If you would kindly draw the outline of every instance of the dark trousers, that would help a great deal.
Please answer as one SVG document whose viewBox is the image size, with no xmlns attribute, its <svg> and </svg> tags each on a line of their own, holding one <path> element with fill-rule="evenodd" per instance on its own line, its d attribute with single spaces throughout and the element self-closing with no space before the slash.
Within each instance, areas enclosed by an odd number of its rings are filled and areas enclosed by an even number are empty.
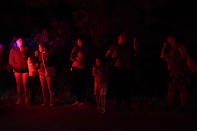
<svg viewBox="0 0 197 131">
<path fill-rule="evenodd" d="M 86 97 L 87 80 L 87 71 L 84 69 L 73 68 L 72 73 L 72 91 L 76 96 L 78 101 L 80 102 L 84 102 Z"/>
<path fill-rule="evenodd" d="M 111 88 L 112 94 L 117 101 L 117 105 L 118 104 L 120 105 L 123 101 L 125 102 L 127 107 L 130 108 L 131 98 L 131 92 L 133 81 L 132 83 L 133 79 L 131 78 L 133 78 L 132 74 L 133 74 L 131 70 L 122 69 L 118 68 L 113 68 L 112 71 L 111 78 L 112 76 L 111 81 Z"/>
<path fill-rule="evenodd" d="M 40 89 L 39 85 L 40 87 L 39 76 L 29 76 L 29 78 L 31 86 L 31 101 L 34 101 L 39 89 Z"/>
</svg>

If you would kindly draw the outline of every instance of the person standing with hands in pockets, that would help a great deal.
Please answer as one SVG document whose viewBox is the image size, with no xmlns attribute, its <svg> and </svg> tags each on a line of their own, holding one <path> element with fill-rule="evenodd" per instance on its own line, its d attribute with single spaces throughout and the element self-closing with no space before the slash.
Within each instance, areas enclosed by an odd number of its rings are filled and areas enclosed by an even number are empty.
<svg viewBox="0 0 197 131">
<path fill-rule="evenodd" d="M 16 81 L 17 98 L 16 104 L 20 104 L 22 99 L 21 92 L 21 87 L 23 84 L 25 100 L 25 104 L 29 104 L 28 92 L 27 85 L 28 70 L 27 61 L 28 56 L 28 52 L 27 48 L 24 47 L 22 38 L 17 38 L 15 42 L 16 42 L 16 47 L 14 47 L 10 50 L 9 59 L 9 63 L 10 65 L 13 69 L 14 74 Z"/>
</svg>

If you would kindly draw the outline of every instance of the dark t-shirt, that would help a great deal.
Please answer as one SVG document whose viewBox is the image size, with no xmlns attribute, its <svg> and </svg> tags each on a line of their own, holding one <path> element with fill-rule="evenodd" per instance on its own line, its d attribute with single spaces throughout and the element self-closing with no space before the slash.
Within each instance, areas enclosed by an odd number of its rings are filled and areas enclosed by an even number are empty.
<svg viewBox="0 0 197 131">
<path fill-rule="evenodd" d="M 112 62 L 112 64 L 115 68 L 116 67 L 123 69 L 131 69 L 133 65 L 133 50 L 129 45 L 128 47 L 128 43 L 124 43 L 123 45 L 117 45 L 111 46 L 109 50 L 111 50 L 111 53 L 110 58 Z"/>
</svg>

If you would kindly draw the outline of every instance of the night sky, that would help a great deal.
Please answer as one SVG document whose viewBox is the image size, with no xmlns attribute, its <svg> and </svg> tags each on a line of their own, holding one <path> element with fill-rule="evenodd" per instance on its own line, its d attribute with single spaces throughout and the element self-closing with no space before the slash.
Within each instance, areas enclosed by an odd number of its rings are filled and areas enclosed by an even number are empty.
<svg viewBox="0 0 197 131">
<path fill-rule="evenodd" d="M 195 7 L 193 3 L 179 1 L 163 0 L 138 0 L 134 1 L 114 0 L 57 0 L 24 0 L 12 1 L 8 0 L 6 1 L 1 1 L 0 11 L 1 21 L 0 27 L 1 29 L 1 33 L 4 37 L 0 39 L 3 40 L 9 38 L 13 33 L 18 32 L 24 32 L 30 33 L 33 28 L 37 28 L 46 25 L 47 21 L 49 24 L 50 19 L 56 18 L 57 19 L 65 19 L 72 23 L 72 12 L 81 9 L 87 11 L 89 18 L 89 22 L 96 20 L 106 25 L 112 25 L 111 29 L 118 28 L 126 28 L 132 32 L 140 32 L 144 30 L 149 30 L 154 31 L 165 32 L 169 30 L 181 32 L 192 32 L 196 30 L 195 22 L 196 12 Z"/>
<path fill-rule="evenodd" d="M 196 22 L 197 10 L 194 3 L 189 1 L 185 2 L 175 0 L 136 0 L 132 1 L 124 0 L 23 0 L 13 1 L 8 0 L 4 1 L 1 1 L 0 8 L 0 17 L 1 15 L 0 30 L 1 33 L 0 42 L 4 44 L 9 44 L 14 35 L 20 35 L 24 37 L 28 37 L 32 34 L 40 31 L 44 28 L 48 27 L 53 20 L 66 21 L 69 27 L 83 26 L 83 22 L 87 25 L 88 28 L 93 30 L 97 27 L 94 25 L 102 25 L 103 29 L 102 30 L 104 35 L 106 39 L 113 35 L 120 30 L 125 30 L 130 36 L 137 35 L 139 41 L 148 47 L 143 47 L 158 50 L 154 52 L 159 55 L 162 42 L 162 40 L 166 34 L 172 32 L 176 34 L 180 42 L 185 43 L 186 47 L 193 56 L 195 56 L 196 40 Z M 86 13 L 81 15 L 75 17 L 75 13 L 81 11 Z M 78 21 L 83 18 L 86 20 L 78 22 Z"/>
</svg>

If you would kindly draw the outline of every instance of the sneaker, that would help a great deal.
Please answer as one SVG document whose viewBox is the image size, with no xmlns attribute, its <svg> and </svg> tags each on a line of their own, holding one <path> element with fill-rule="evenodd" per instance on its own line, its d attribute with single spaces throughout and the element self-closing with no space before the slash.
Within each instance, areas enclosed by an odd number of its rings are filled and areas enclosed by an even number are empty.
<svg viewBox="0 0 197 131">
<path fill-rule="evenodd" d="M 72 106 L 76 106 L 80 103 L 77 101 L 76 101 L 72 104 Z"/>
<path fill-rule="evenodd" d="M 54 99 L 50 100 L 49 105 L 51 107 L 55 106 L 54 105 L 54 100 L 52 100 Z"/>
<path fill-rule="evenodd" d="M 43 107 L 47 106 L 46 105 L 46 103 L 39 104 Z"/>
<path fill-rule="evenodd" d="M 29 98 L 25 98 L 25 104 L 29 105 L 30 103 L 28 99 Z"/>
<path fill-rule="evenodd" d="M 16 105 L 19 105 L 21 103 L 21 99 L 19 97 L 16 102 Z"/>
<path fill-rule="evenodd" d="M 54 103 L 50 103 L 49 106 L 49 107 L 53 107 L 54 105 Z"/>
<path fill-rule="evenodd" d="M 100 113 L 103 114 L 106 112 L 105 108 L 101 109 Z"/>
</svg>

